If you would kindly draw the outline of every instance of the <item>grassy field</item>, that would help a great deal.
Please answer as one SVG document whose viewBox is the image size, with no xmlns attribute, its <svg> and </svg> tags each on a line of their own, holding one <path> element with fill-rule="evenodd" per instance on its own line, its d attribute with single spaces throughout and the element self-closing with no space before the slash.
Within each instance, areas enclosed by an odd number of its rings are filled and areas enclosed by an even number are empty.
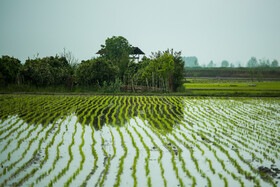
<svg viewBox="0 0 280 187">
<path fill-rule="evenodd" d="M 205 95 L 212 96 L 210 95 L 221 96 L 280 96 L 280 81 L 271 81 L 257 82 L 253 82 L 247 79 L 186 79 L 187 84 L 186 82 L 184 85 L 186 89 L 186 91 L 188 91 L 194 95 Z"/>
<path fill-rule="evenodd" d="M 280 181 L 280 110 L 280 98 L 264 98 L 194 97 L 146 96 L 108 96 L 22 95 L 0 95 L 0 166 L 0 186 L 277 186 Z"/>
</svg>

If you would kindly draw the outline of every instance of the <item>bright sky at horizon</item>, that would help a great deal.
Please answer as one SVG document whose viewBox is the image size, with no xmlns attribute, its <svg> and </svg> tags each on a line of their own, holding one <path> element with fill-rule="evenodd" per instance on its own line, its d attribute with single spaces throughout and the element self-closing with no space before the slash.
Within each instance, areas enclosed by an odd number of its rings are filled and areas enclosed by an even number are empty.
<svg viewBox="0 0 280 187">
<path fill-rule="evenodd" d="M 83 0 L 79 1 L 71 0 L 50 0 L 46 1 L 30 0 L 0 0 L 0 55 L 10 55 L 25 61 L 28 57 L 33 58 L 35 54 L 39 52 L 39 57 L 53 56 L 62 52 L 64 48 L 71 51 L 78 60 L 85 60 L 94 56 L 108 37 L 117 36 L 125 36 L 132 46 L 137 46 L 149 56 L 153 52 L 172 48 L 176 51 L 182 51 L 182 56 L 196 56 L 200 65 L 207 64 L 212 60 L 218 65 L 225 59 L 232 63 L 240 62 L 244 65 L 254 55 L 257 59 L 266 58 L 280 60 L 280 0 L 274 0 L 147 0 L 138 1 L 134 0 Z"/>
</svg>

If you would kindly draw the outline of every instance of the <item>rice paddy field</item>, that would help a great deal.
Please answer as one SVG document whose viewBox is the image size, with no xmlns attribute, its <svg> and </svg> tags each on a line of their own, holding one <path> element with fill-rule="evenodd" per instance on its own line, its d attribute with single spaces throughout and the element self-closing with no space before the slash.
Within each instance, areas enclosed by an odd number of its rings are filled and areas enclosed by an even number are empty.
<svg viewBox="0 0 280 187">
<path fill-rule="evenodd" d="M 184 84 L 187 89 L 201 89 L 228 90 L 236 90 L 236 91 L 240 90 L 255 91 L 253 90 L 264 91 L 268 91 L 272 90 L 276 91 L 280 91 L 280 81 L 273 81 L 255 82 L 243 80 L 237 80 L 233 79 L 227 80 L 223 80 L 203 79 L 196 79 L 198 80 L 192 79 L 188 79 L 186 80 L 190 82 Z"/>
<path fill-rule="evenodd" d="M 280 186 L 280 98 L 259 98 L 197 97 L 147 96 L 77 96 L 57 95 L 53 96 L 41 95 L 0 95 L 0 186 L 247 186 Z"/>
</svg>

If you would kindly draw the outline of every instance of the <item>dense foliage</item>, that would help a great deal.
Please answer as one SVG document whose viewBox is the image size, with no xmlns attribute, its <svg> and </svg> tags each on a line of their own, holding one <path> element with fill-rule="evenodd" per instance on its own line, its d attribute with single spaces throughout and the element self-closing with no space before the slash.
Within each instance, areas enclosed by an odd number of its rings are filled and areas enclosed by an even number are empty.
<svg viewBox="0 0 280 187">
<path fill-rule="evenodd" d="M 106 60 L 103 58 L 97 58 L 95 59 L 83 61 L 81 63 L 78 67 L 76 72 L 77 82 L 80 85 L 85 85 L 89 86 L 91 85 L 93 86 L 99 84 L 103 84 L 104 81 L 108 82 L 112 82 L 113 81 L 117 78 L 118 72 L 118 67 L 114 66 L 111 62 Z"/>
<path fill-rule="evenodd" d="M 1 82 L 5 84 L 8 83 L 15 83 L 16 79 L 17 79 L 19 71 L 20 70 L 22 65 L 19 60 L 13 57 L 6 56 L 2 56 L 0 59 L 0 76 Z"/>
<path fill-rule="evenodd" d="M 72 81 L 71 80 L 74 72 L 66 59 L 67 58 L 62 57 L 54 56 L 56 57 L 50 56 L 52 57 L 47 57 L 40 59 L 41 58 L 32 59 L 28 59 L 25 63 L 20 71 L 21 78 L 23 83 L 33 84 L 37 86 L 58 85 L 62 85 L 67 84 Z"/>
<path fill-rule="evenodd" d="M 7 56 L 3 56 L 0 60 L 0 69 L 1 67 L 0 78 L 4 86 L 8 84 L 32 85 L 38 87 L 52 87 L 63 86 L 71 90 L 75 87 L 86 87 L 97 91 L 112 92 L 118 92 L 122 89 L 124 91 L 175 91 L 183 84 L 184 72 L 184 61 L 182 60 L 181 53 L 168 50 L 161 52 L 152 53 L 151 58 L 143 57 L 141 61 L 137 62 L 132 54 L 132 46 L 123 36 L 113 37 L 107 39 L 99 52 L 100 56 L 89 60 L 83 60 L 78 65 L 75 59 L 72 55 L 65 52 L 59 55 L 41 58 L 27 59 L 23 66 L 17 58 Z"/>
</svg>

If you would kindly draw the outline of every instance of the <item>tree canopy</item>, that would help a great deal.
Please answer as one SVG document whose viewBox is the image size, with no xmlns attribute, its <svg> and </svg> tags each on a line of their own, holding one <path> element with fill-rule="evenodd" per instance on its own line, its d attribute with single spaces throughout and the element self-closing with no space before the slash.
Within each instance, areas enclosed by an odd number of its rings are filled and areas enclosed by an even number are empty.
<svg viewBox="0 0 280 187">
<path fill-rule="evenodd" d="M 119 63 L 121 59 L 125 56 L 128 56 L 132 51 L 132 47 L 129 43 L 127 39 L 121 36 L 114 36 L 111 38 L 107 38 L 105 42 L 105 45 L 101 45 L 101 50 L 105 52 L 103 54 L 106 59 L 111 61 L 115 63 L 115 64 Z"/>
<path fill-rule="evenodd" d="M 221 67 L 229 67 L 229 62 L 227 60 L 223 60 L 221 63 Z"/>
<path fill-rule="evenodd" d="M 0 77 L 6 82 L 4 83 L 8 83 L 10 82 L 15 83 L 16 79 L 18 75 L 18 73 L 22 65 L 18 59 L 13 57 L 10 57 L 6 55 L 7 56 L 2 56 L 0 59 Z"/>
<path fill-rule="evenodd" d="M 1 80 L 5 80 L 9 83 L 13 83 L 17 82 L 23 85 L 33 85 L 37 87 L 48 87 L 65 86 L 71 88 L 74 86 L 89 87 L 98 89 L 100 88 L 108 92 L 115 91 L 119 91 L 121 86 L 131 87 L 134 92 L 136 87 L 142 87 L 149 91 L 155 90 L 158 91 L 175 91 L 183 84 L 184 72 L 184 62 L 181 56 L 181 52 L 176 52 L 172 50 L 160 51 L 153 53 L 150 58 L 144 57 L 137 63 L 130 56 L 132 53 L 132 48 L 127 39 L 121 36 L 115 36 L 107 38 L 101 50 L 102 52 L 100 57 L 82 61 L 79 64 L 70 51 L 66 52 L 66 50 L 58 56 L 58 55 L 39 58 L 38 56 L 33 59 L 27 59 L 23 66 L 17 58 L 7 56 L 3 56 L 0 60 L 0 66 L 1 70 L 0 75 Z M 194 62 L 197 64 L 197 60 Z"/>
</svg>

